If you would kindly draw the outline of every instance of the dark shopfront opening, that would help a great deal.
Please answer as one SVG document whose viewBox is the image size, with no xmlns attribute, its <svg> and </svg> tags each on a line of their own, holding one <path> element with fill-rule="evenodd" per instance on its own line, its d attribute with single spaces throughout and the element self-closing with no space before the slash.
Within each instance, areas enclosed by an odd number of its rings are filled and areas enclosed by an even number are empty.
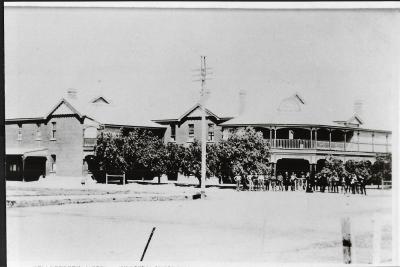
<svg viewBox="0 0 400 267">
<path fill-rule="evenodd" d="M 286 159 L 281 159 L 277 161 L 276 171 L 277 175 L 279 173 L 283 174 L 287 171 L 290 175 L 293 171 L 296 175 L 300 176 L 302 172 L 305 174 L 310 171 L 310 166 L 308 161 L 303 159 L 296 159 L 284 158 Z"/>
<path fill-rule="evenodd" d="M 6 159 L 6 180 L 23 181 L 21 180 L 28 181 L 34 181 L 38 180 L 41 175 L 45 176 L 46 172 L 46 157 L 27 157 L 23 163 L 22 156 L 7 156 Z"/>
</svg>

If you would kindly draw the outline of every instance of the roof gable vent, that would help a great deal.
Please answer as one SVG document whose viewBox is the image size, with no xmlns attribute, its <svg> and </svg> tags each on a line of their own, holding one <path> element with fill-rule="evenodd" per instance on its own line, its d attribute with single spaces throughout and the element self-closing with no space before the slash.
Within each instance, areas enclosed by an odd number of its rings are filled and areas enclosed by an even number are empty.
<svg viewBox="0 0 400 267">
<path fill-rule="evenodd" d="M 110 101 L 106 99 L 106 98 L 102 96 L 97 96 L 99 97 L 96 97 L 90 101 L 93 104 L 110 104 Z"/>
</svg>

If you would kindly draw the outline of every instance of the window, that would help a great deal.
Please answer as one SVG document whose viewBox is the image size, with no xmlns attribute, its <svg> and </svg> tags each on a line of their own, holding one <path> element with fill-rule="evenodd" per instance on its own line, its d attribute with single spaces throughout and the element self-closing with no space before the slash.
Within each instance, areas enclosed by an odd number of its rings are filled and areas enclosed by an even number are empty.
<svg viewBox="0 0 400 267">
<path fill-rule="evenodd" d="M 208 124 L 208 141 L 214 141 L 214 124 Z"/>
<path fill-rule="evenodd" d="M 10 164 L 10 170 L 9 168 L 10 172 L 16 172 L 17 170 L 17 164 Z"/>
<path fill-rule="evenodd" d="M 51 140 L 55 140 L 56 138 L 56 122 L 52 122 L 52 129 L 51 136 Z"/>
<path fill-rule="evenodd" d="M 51 172 L 56 172 L 56 155 L 52 154 L 51 156 L 52 160 L 51 165 Z"/>
<path fill-rule="evenodd" d="M 17 139 L 18 141 L 22 141 L 22 125 L 18 125 L 18 134 Z"/>
<path fill-rule="evenodd" d="M 37 124 L 36 135 L 36 140 L 41 140 L 41 133 L 40 124 Z"/>
<path fill-rule="evenodd" d="M 176 141 L 176 127 L 175 125 L 171 125 L 171 133 L 170 140 L 174 142 Z"/>
<path fill-rule="evenodd" d="M 190 124 L 189 123 L 188 128 L 189 141 L 193 141 L 194 139 L 194 124 Z"/>
</svg>

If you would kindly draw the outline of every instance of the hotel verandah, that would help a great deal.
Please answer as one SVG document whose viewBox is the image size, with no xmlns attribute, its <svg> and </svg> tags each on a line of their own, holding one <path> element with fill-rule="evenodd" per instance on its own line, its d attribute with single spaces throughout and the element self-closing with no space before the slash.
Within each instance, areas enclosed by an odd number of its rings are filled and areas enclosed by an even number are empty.
<svg viewBox="0 0 400 267">
<path fill-rule="evenodd" d="M 87 158 L 93 155 L 97 134 L 103 131 L 117 132 L 121 127 L 130 128 L 143 128 L 151 131 L 167 142 L 186 144 L 201 138 L 201 124 L 200 105 L 195 105 L 174 117 L 164 118 L 159 117 L 150 122 L 137 116 L 125 116 L 126 109 L 114 106 L 111 99 L 103 96 L 97 96 L 90 100 L 79 99 L 76 90 L 70 90 L 65 98 L 61 99 L 48 113 L 40 116 L 26 116 L 22 118 L 10 117 L 6 119 L 6 178 L 12 180 L 35 180 L 41 175 L 57 174 L 59 176 L 80 176 L 88 174 Z M 297 93 L 287 97 L 271 106 L 262 113 L 245 112 L 245 94 L 241 91 L 239 107 L 237 114 L 216 114 L 207 108 L 207 142 L 217 142 L 228 137 L 233 129 L 250 126 L 263 133 L 264 138 L 268 140 L 271 148 L 271 163 L 275 172 L 280 171 L 310 171 L 314 173 L 320 170 L 326 157 L 333 155 L 345 161 L 352 159 L 357 160 L 363 159 L 374 162 L 377 155 L 391 153 L 391 131 L 364 127 L 364 122 L 360 115 L 362 103 L 355 103 L 354 113 L 345 118 L 331 118 L 336 115 L 321 111 L 315 113 L 315 108 Z"/>
</svg>

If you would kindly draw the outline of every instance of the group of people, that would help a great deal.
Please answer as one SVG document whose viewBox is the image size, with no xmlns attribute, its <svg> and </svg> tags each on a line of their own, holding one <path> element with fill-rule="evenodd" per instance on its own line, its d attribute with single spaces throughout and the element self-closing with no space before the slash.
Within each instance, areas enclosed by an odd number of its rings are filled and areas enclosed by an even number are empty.
<svg viewBox="0 0 400 267">
<path fill-rule="evenodd" d="M 259 190 L 266 191 L 288 191 L 305 190 L 307 185 L 307 181 L 310 180 L 310 175 L 307 171 L 306 175 L 303 171 L 300 175 L 293 172 L 290 176 L 288 172 L 278 173 L 277 176 L 273 175 L 250 175 L 245 178 L 239 176 L 235 177 L 237 188 L 238 191 L 240 188 L 247 189 L 251 191 Z"/>
<path fill-rule="evenodd" d="M 287 172 L 278 172 L 276 176 L 274 174 L 268 175 L 248 175 L 247 177 L 235 176 L 236 184 L 236 190 L 247 189 L 251 191 L 289 191 L 303 190 L 309 192 L 317 191 L 324 192 L 326 191 L 334 193 L 339 193 L 339 186 L 341 193 L 350 193 L 354 194 L 358 193 L 366 195 L 366 178 L 361 175 L 351 174 L 347 174 L 339 175 L 335 172 L 331 173 L 317 173 L 314 178 L 311 177 L 309 172 L 305 173 L 303 172 L 297 173 L 293 172 L 290 174 Z"/>
<path fill-rule="evenodd" d="M 367 178 L 362 175 L 350 174 L 350 173 L 339 175 L 335 172 L 334 172 L 330 174 L 324 173 L 318 173 L 315 177 L 314 183 L 313 187 L 314 191 L 319 190 L 324 193 L 326 189 L 330 192 L 339 193 L 339 185 L 341 193 L 364 194 L 366 195 L 366 190 Z"/>
</svg>

